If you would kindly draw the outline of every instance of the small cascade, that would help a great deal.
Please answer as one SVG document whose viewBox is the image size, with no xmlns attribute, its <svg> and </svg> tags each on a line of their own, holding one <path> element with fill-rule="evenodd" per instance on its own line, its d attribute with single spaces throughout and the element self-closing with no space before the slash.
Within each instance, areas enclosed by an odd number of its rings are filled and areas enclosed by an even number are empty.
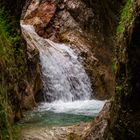
<svg viewBox="0 0 140 140">
<path fill-rule="evenodd" d="M 91 99 L 92 91 L 90 80 L 86 73 L 84 68 L 77 55 L 70 45 L 62 44 L 54 42 L 48 39 L 43 38 L 37 34 L 34 27 L 41 19 L 33 13 L 36 12 L 40 2 L 40 0 L 32 0 L 26 11 L 22 21 L 21 19 L 21 30 L 24 37 L 27 43 L 29 52 L 36 50 L 38 50 L 40 58 L 40 62 L 42 74 L 43 86 L 43 95 L 42 100 L 37 107 L 30 111 L 26 112 L 25 117 L 19 122 L 23 126 L 33 128 L 39 127 L 39 129 L 44 127 L 61 126 L 65 126 L 72 125 L 78 123 L 91 121 L 101 110 L 103 108 L 105 101 L 101 101 L 93 99 Z M 51 9 L 47 2 L 46 11 Z M 55 7 L 53 7 L 51 12 L 49 13 L 54 12 Z M 40 21 L 45 24 L 43 20 Z M 47 17 L 43 17 L 44 20 Z M 32 17 L 30 20 L 30 16 Z M 40 11 L 43 12 L 45 11 Z"/>
<path fill-rule="evenodd" d="M 40 105 L 34 110 L 29 113 L 23 122 L 32 122 L 33 126 L 35 125 L 39 126 L 58 125 L 68 125 L 81 122 L 86 122 L 90 120 L 97 115 L 104 105 L 105 102 L 92 99 L 91 101 L 90 97 L 92 92 L 90 81 L 84 69 L 77 56 L 72 49 L 68 46 L 64 44 L 55 43 L 49 39 L 45 39 L 39 36 L 35 31 L 34 27 L 31 25 L 26 25 L 21 22 L 21 27 L 23 35 L 26 41 L 29 48 L 34 49 L 38 49 L 40 56 L 40 61 L 42 68 L 43 79 L 44 87 L 44 102 L 40 103 Z"/>
<path fill-rule="evenodd" d="M 35 31 L 33 26 L 31 25 L 27 25 L 21 24 L 23 34 L 26 40 L 28 45 L 33 48 L 35 48 L 34 47 L 38 49 L 40 54 L 40 59 L 42 68 L 44 87 L 44 95 L 45 101 L 50 101 L 48 102 L 56 101 L 71 102 L 77 100 L 89 100 L 92 91 L 90 81 L 82 65 L 78 60 L 78 57 L 70 47 L 63 44 L 54 43 L 53 41 L 40 37 Z"/>
</svg>

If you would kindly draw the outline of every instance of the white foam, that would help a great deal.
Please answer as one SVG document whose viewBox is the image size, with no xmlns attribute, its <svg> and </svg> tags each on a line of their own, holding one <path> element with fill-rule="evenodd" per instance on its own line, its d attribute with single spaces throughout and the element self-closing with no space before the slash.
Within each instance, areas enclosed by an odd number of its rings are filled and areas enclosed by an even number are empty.
<svg viewBox="0 0 140 140">
<path fill-rule="evenodd" d="M 91 116 L 95 116 L 100 112 L 104 105 L 105 101 L 93 100 L 80 100 L 76 101 L 70 102 L 57 101 L 50 103 L 43 103 L 39 106 L 38 111 L 40 112 L 47 111 L 51 111 L 55 113 L 62 113 L 71 114 L 82 115 Z"/>
</svg>

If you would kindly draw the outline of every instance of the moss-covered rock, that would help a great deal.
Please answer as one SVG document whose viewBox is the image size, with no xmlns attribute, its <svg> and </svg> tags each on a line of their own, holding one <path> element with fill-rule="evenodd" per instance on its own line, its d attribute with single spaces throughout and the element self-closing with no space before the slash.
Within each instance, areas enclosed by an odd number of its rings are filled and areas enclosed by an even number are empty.
<svg viewBox="0 0 140 140">
<path fill-rule="evenodd" d="M 26 44 L 24 40 L 22 39 L 20 29 L 20 19 L 23 7 L 26 1 L 14 0 L 0 0 L 0 57 L 0 93 L 0 139 L 3 140 L 7 140 L 12 139 L 11 124 L 15 121 L 19 120 L 23 115 L 23 109 L 30 109 L 36 105 L 35 95 L 36 96 L 41 91 L 42 87 L 42 83 L 40 73 L 41 75 L 39 61 L 38 52 L 34 54 L 32 51 L 32 55 L 33 55 L 32 59 L 28 57 L 27 53 Z"/>
<path fill-rule="evenodd" d="M 98 118 L 96 118 L 91 128 L 84 137 L 83 139 L 86 140 L 93 140 L 97 138 L 97 139 L 104 140 L 139 140 L 140 138 L 140 122 L 139 124 L 140 116 L 140 108 L 139 103 L 140 97 L 139 92 L 140 88 L 139 71 L 140 60 L 139 62 L 140 56 L 140 47 L 139 49 L 140 43 L 139 39 L 140 29 L 140 5 L 139 1 L 134 1 L 131 5 L 129 4 L 133 1 L 127 0 L 124 6 L 121 11 L 120 17 L 120 21 L 118 26 L 117 29 L 121 27 L 123 30 L 119 33 L 122 36 L 118 36 L 118 31 L 117 34 L 117 42 L 115 52 L 116 50 L 116 57 L 115 55 L 116 62 L 115 66 L 116 82 L 115 94 L 110 103 L 110 107 L 106 109 L 104 114 L 104 110 L 102 111 Z M 122 19 L 122 14 L 124 17 L 124 11 L 126 17 Z M 106 125 L 105 129 L 102 132 L 102 128 Z M 95 130 L 99 130 L 97 134 Z M 130 17 L 130 12 L 132 12 L 131 16 Z M 129 9 L 134 9 L 131 11 L 132 10 Z"/>
</svg>

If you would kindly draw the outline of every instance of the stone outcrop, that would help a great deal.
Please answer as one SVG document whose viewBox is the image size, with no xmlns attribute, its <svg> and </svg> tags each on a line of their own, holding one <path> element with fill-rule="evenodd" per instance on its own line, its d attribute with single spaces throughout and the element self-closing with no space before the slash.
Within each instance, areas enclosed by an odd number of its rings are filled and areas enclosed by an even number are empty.
<svg viewBox="0 0 140 140">
<path fill-rule="evenodd" d="M 103 140 L 139 140 L 140 138 L 140 126 L 139 122 L 140 118 L 140 112 L 139 101 L 140 97 L 139 92 L 140 88 L 139 85 L 140 81 L 138 77 L 139 77 L 140 54 L 140 50 L 139 48 L 140 42 L 138 38 L 140 31 L 140 5 L 139 1 L 135 0 L 131 6 L 131 1 L 127 1 L 126 5 L 125 6 L 125 10 L 130 10 L 124 12 L 130 13 L 130 14 L 129 18 L 132 19 L 126 22 L 128 23 L 123 22 L 126 24 L 121 25 L 125 30 L 119 34 L 121 36 L 117 36 L 118 41 L 116 47 L 116 59 L 117 63 L 116 68 L 116 86 L 115 95 L 112 99 L 110 103 L 109 107 L 105 108 L 105 112 L 104 113 L 104 109 L 94 121 L 92 126 L 91 127 L 83 137 L 83 140 L 94 140 L 98 139 Z M 133 11 L 131 14 L 131 10 Z"/>
</svg>

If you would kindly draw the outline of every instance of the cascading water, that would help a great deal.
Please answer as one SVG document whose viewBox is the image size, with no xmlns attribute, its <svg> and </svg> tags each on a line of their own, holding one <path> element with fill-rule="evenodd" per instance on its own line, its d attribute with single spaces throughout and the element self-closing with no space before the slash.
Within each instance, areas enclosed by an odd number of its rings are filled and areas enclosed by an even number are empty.
<svg viewBox="0 0 140 140">
<path fill-rule="evenodd" d="M 35 48 L 39 50 L 43 76 L 44 88 L 44 96 L 45 102 L 41 104 L 35 112 L 39 112 L 40 114 L 49 111 L 49 112 L 71 114 L 89 116 L 94 116 L 100 111 L 104 104 L 104 101 L 90 100 L 90 96 L 92 91 L 90 81 L 81 63 L 78 61 L 78 57 L 70 47 L 63 44 L 54 43 L 53 41 L 40 37 L 35 31 L 34 27 L 31 25 L 26 25 L 21 22 L 21 24 L 22 32 L 28 45 L 33 48 L 35 47 Z M 64 115 L 60 117 L 58 117 L 63 119 Z M 45 116 L 45 120 L 47 118 L 46 114 Z"/>
<path fill-rule="evenodd" d="M 82 100 L 89 99 L 91 94 L 91 87 L 90 82 L 87 75 L 86 74 L 84 69 L 80 62 L 77 60 L 77 56 L 74 53 L 72 49 L 71 49 L 67 46 L 63 44 L 58 44 L 53 42 L 49 40 L 46 40 L 49 44 L 48 50 L 48 53 L 41 51 L 40 56 L 41 61 L 42 65 L 42 69 L 44 77 L 45 89 L 44 88 L 46 97 L 47 98 L 48 96 L 50 101 L 54 100 L 56 101 L 60 100 L 65 102 L 78 100 Z"/>
<path fill-rule="evenodd" d="M 78 62 L 78 58 L 71 48 L 63 44 L 58 44 L 51 41 L 47 39 L 44 39 L 38 36 L 35 32 L 33 26 L 29 25 L 22 25 L 22 27 L 24 35 L 28 34 L 28 38 L 26 36 L 26 40 L 28 39 L 28 44 L 31 45 L 35 45 L 39 51 L 40 53 L 40 57 L 44 82 L 44 90 L 45 100 L 50 102 L 51 101 L 56 101 L 60 100 L 65 102 L 77 100 L 81 100 L 90 99 L 91 92 L 91 88 L 90 81 L 83 67 L 79 61 Z"/>
</svg>

